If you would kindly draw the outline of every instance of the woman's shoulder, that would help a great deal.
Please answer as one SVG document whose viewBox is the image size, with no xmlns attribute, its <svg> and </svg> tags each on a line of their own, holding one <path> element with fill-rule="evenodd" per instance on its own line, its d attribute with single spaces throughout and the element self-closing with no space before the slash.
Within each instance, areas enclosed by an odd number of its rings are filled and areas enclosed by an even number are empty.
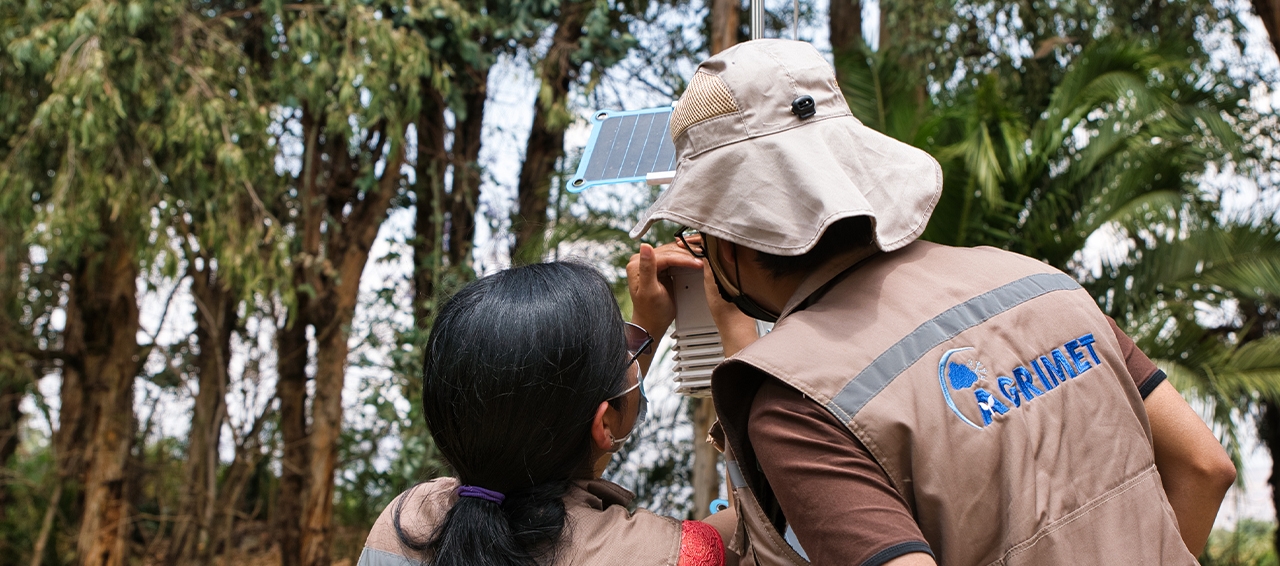
<svg viewBox="0 0 1280 566">
<path fill-rule="evenodd" d="M 566 508 L 570 515 L 578 515 L 596 519 L 604 525 L 654 529 L 678 537 L 680 532 L 680 520 L 656 514 L 644 509 L 632 511 L 628 508 L 635 498 L 634 494 L 625 488 L 607 480 L 597 479 L 589 481 L 577 481 L 565 499 Z"/>
<path fill-rule="evenodd" d="M 366 553 L 362 556 L 361 565 L 366 563 L 364 556 L 388 554 L 420 561 L 425 558 L 423 551 L 413 548 L 418 543 L 425 545 L 437 525 L 442 521 L 455 500 L 458 481 L 454 478 L 439 478 L 412 487 L 399 495 L 383 510 L 370 532 L 365 544 Z"/>
<path fill-rule="evenodd" d="M 635 497 L 621 486 L 602 480 L 590 482 L 579 482 L 566 500 L 570 523 L 569 535 L 575 559 L 568 563 L 677 564 L 681 566 L 719 566 L 725 563 L 723 544 L 716 530 L 701 522 L 681 520 L 656 514 L 644 509 L 630 511 L 627 506 Z"/>
</svg>

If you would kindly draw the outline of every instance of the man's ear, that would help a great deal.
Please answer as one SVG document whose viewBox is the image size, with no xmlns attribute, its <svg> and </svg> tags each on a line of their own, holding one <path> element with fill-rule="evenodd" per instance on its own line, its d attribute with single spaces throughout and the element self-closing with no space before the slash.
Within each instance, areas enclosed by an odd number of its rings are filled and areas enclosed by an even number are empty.
<svg viewBox="0 0 1280 566">
<path fill-rule="evenodd" d="M 616 418 L 609 418 L 618 413 L 609 405 L 608 401 L 602 401 L 598 407 L 594 415 L 591 426 L 591 435 L 593 442 L 593 446 L 599 450 L 607 452 L 612 449 L 614 437 L 612 434 L 615 424 L 610 421 L 616 421 Z"/>
<path fill-rule="evenodd" d="M 717 239 L 717 252 L 719 256 L 718 261 L 726 273 L 734 271 L 736 256 L 736 244 L 723 239 Z"/>
</svg>

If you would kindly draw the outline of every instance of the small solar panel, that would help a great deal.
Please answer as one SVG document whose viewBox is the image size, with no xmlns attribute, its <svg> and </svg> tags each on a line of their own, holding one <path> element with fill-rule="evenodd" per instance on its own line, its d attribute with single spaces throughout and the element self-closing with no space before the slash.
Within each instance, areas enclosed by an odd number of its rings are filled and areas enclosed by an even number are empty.
<svg viewBox="0 0 1280 566">
<path fill-rule="evenodd" d="M 672 106 L 632 111 L 599 111 L 593 118 L 593 126 L 586 150 L 575 174 L 568 184 L 568 190 L 575 193 L 597 185 L 645 181 L 648 173 L 674 171 L 676 154 L 669 128 Z"/>
</svg>

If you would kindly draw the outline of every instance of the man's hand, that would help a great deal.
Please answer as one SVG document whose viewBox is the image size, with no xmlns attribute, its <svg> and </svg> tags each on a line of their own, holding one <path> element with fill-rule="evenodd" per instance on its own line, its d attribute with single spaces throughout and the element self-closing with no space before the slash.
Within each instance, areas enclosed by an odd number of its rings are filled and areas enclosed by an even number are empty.
<svg viewBox="0 0 1280 566">
<path fill-rule="evenodd" d="M 628 288 L 633 304 L 632 322 L 644 328 L 655 340 L 660 338 L 675 319 L 676 313 L 674 292 L 671 279 L 667 271 L 670 267 L 703 268 L 703 261 L 695 257 L 687 250 L 673 242 L 654 248 L 647 244 L 641 244 L 639 252 L 632 256 L 627 266 Z"/>
</svg>

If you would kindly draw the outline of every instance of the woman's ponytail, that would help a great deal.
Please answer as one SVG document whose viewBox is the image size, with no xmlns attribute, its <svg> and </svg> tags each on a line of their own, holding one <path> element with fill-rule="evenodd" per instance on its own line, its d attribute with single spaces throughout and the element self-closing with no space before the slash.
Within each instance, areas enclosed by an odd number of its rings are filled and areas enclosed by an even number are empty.
<svg viewBox="0 0 1280 566">
<path fill-rule="evenodd" d="M 411 536 L 400 527 L 400 508 L 408 498 L 402 497 L 394 513 L 395 530 L 405 547 L 425 554 L 431 566 L 533 566 L 552 563 L 567 520 L 564 499 L 576 478 L 591 477 L 590 423 L 600 403 L 622 392 L 628 360 L 621 316 L 607 281 L 590 266 L 562 262 L 518 267 L 472 282 L 441 306 L 426 347 L 422 402 L 427 424 L 437 446 L 464 485 L 483 487 L 460 497 L 426 540 Z"/>
<path fill-rule="evenodd" d="M 428 540 L 415 540 L 401 529 L 399 518 L 401 509 L 395 510 L 395 526 L 400 539 L 409 548 L 431 555 L 430 566 L 531 566 L 553 563 L 556 546 L 565 526 L 566 512 L 563 499 L 571 485 L 568 481 L 540 485 L 510 495 L 501 504 L 478 497 L 460 497 Z"/>
</svg>

